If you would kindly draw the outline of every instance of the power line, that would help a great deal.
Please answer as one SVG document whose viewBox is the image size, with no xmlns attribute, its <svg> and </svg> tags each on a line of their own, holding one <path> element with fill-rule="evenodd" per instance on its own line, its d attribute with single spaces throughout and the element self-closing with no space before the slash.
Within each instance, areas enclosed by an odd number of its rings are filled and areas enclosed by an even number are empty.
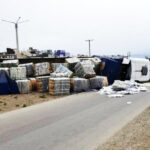
<svg viewBox="0 0 150 150">
<path fill-rule="evenodd" d="M 21 17 L 20 17 L 16 20 L 16 22 L 10 21 L 9 20 L 3 20 L 2 18 L 1 21 L 3 21 L 3 22 L 11 23 L 15 25 L 15 32 L 16 32 L 16 49 L 17 49 L 17 53 L 19 53 L 19 37 L 18 37 L 18 24 L 20 24 L 20 23 L 25 23 L 25 22 L 28 22 L 29 20 L 20 21 Z M 20 22 L 19 22 L 20 21 Z"/>
</svg>

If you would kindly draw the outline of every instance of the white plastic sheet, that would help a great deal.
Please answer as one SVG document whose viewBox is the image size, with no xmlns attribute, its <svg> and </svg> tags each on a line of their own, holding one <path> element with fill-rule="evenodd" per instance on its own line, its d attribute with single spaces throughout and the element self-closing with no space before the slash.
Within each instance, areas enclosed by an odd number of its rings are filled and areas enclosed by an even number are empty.
<svg viewBox="0 0 150 150">
<path fill-rule="evenodd" d="M 116 80 L 113 85 L 107 87 L 103 87 L 98 93 L 102 95 L 104 94 L 111 98 L 118 98 L 122 97 L 126 95 L 130 95 L 137 94 L 140 92 L 146 92 L 148 89 L 140 84 L 137 83 L 133 81 L 122 81 Z"/>
</svg>

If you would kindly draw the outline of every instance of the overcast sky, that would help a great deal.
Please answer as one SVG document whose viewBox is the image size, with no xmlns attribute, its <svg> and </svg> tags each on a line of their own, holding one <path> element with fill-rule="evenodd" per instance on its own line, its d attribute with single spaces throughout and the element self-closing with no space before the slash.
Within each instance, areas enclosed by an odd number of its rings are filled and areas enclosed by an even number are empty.
<svg viewBox="0 0 150 150">
<path fill-rule="evenodd" d="M 29 19 L 29 22 L 19 25 L 19 37 L 20 49 L 23 50 L 27 49 L 29 47 L 33 47 L 39 49 L 64 49 L 74 54 L 82 53 L 83 54 L 88 54 L 88 43 L 84 41 L 87 39 L 95 39 L 91 44 L 92 54 L 126 54 L 129 50 L 131 54 L 136 53 L 145 53 L 150 54 L 150 0 L 0 0 L 0 18 L 15 21 L 20 15 L 23 20 Z M 16 48 L 15 33 L 15 29 L 13 24 L 6 23 L 0 21 L 0 51 L 5 51 L 6 47 Z"/>
</svg>

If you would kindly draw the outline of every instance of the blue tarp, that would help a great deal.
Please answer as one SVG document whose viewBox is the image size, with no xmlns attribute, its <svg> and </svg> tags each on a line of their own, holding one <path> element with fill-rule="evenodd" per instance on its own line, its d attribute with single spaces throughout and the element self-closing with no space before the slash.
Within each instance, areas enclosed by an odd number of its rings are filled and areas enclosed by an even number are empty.
<svg viewBox="0 0 150 150">
<path fill-rule="evenodd" d="M 122 63 L 122 58 L 105 57 L 99 56 L 95 56 L 101 59 L 101 61 L 105 62 L 105 66 L 104 70 L 102 70 L 100 75 L 105 76 L 107 76 L 108 80 L 108 83 L 111 84 L 115 81 L 113 80 L 118 80 L 120 79 L 120 75 Z"/>
<path fill-rule="evenodd" d="M 0 95 L 9 94 L 19 94 L 20 93 L 16 82 L 9 77 L 5 71 L 0 71 Z"/>
</svg>

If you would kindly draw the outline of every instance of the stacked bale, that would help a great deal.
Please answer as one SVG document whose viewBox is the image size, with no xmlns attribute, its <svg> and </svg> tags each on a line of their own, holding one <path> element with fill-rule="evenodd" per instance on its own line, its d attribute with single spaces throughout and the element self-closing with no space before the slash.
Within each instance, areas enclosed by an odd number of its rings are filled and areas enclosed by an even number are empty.
<svg viewBox="0 0 150 150">
<path fill-rule="evenodd" d="M 70 79 L 68 78 L 49 78 L 49 93 L 52 95 L 60 95 L 69 94 L 70 92 Z"/>
<path fill-rule="evenodd" d="M 64 66 L 60 64 L 58 68 L 57 68 L 55 72 L 50 74 L 52 78 L 53 77 L 70 77 L 68 78 L 72 77 L 73 73 L 73 72 L 69 70 L 69 69 Z"/>
<path fill-rule="evenodd" d="M 35 78 L 29 78 L 30 82 L 31 82 L 32 90 L 33 91 L 35 91 L 37 89 L 37 85 L 36 80 Z"/>
<path fill-rule="evenodd" d="M 7 68 L 13 67 L 17 67 L 19 63 L 19 61 L 17 60 L 5 60 L 1 63 L 1 67 L 9 67 Z"/>
<path fill-rule="evenodd" d="M 90 83 L 88 79 L 81 78 L 75 77 L 76 78 L 71 78 L 70 82 L 70 86 L 72 87 L 70 87 L 72 92 L 82 92 L 90 90 Z"/>
<path fill-rule="evenodd" d="M 101 78 L 103 85 L 104 86 L 108 86 L 108 80 L 106 76 L 99 76 L 99 78 Z"/>
<path fill-rule="evenodd" d="M 22 94 L 27 94 L 31 92 L 32 90 L 31 82 L 28 80 L 18 80 L 16 81 L 19 89 L 19 92 Z"/>
<path fill-rule="evenodd" d="M 98 76 L 88 79 L 90 80 L 90 83 L 91 89 L 101 89 L 103 86 L 102 79 Z"/>
<path fill-rule="evenodd" d="M 20 64 L 19 67 L 26 67 L 26 73 L 27 77 L 31 77 L 35 74 L 34 73 L 33 63 L 28 63 L 24 64 Z"/>
<path fill-rule="evenodd" d="M 48 92 L 49 88 L 49 76 L 42 76 L 40 77 L 36 77 L 36 79 L 37 91 L 41 93 L 46 92 Z"/>
<path fill-rule="evenodd" d="M 51 73 L 56 71 L 57 68 L 61 65 L 67 68 L 68 66 L 68 64 L 66 63 L 51 63 L 50 66 L 50 71 Z"/>
<path fill-rule="evenodd" d="M 90 83 L 91 89 L 100 89 L 104 86 L 107 86 L 108 85 L 107 78 L 105 77 L 97 76 L 89 79 Z"/>
<path fill-rule="evenodd" d="M 50 74 L 50 64 L 47 62 L 43 62 L 45 63 L 38 63 L 34 65 L 35 76 L 41 76 Z"/>
<path fill-rule="evenodd" d="M 75 74 L 79 77 L 88 78 L 86 79 L 91 78 L 96 76 L 96 74 L 93 68 L 94 68 L 94 65 L 90 62 L 92 61 L 87 60 L 86 61 L 80 62 L 76 64 L 74 70 L 75 68 Z"/>
<path fill-rule="evenodd" d="M 75 57 L 71 58 L 67 58 L 66 61 L 70 70 L 73 72 L 75 71 L 74 68 L 77 63 L 81 61 L 77 58 Z"/>
<path fill-rule="evenodd" d="M 10 77 L 15 80 L 22 80 L 26 79 L 26 67 L 11 67 L 10 70 Z"/>
</svg>

